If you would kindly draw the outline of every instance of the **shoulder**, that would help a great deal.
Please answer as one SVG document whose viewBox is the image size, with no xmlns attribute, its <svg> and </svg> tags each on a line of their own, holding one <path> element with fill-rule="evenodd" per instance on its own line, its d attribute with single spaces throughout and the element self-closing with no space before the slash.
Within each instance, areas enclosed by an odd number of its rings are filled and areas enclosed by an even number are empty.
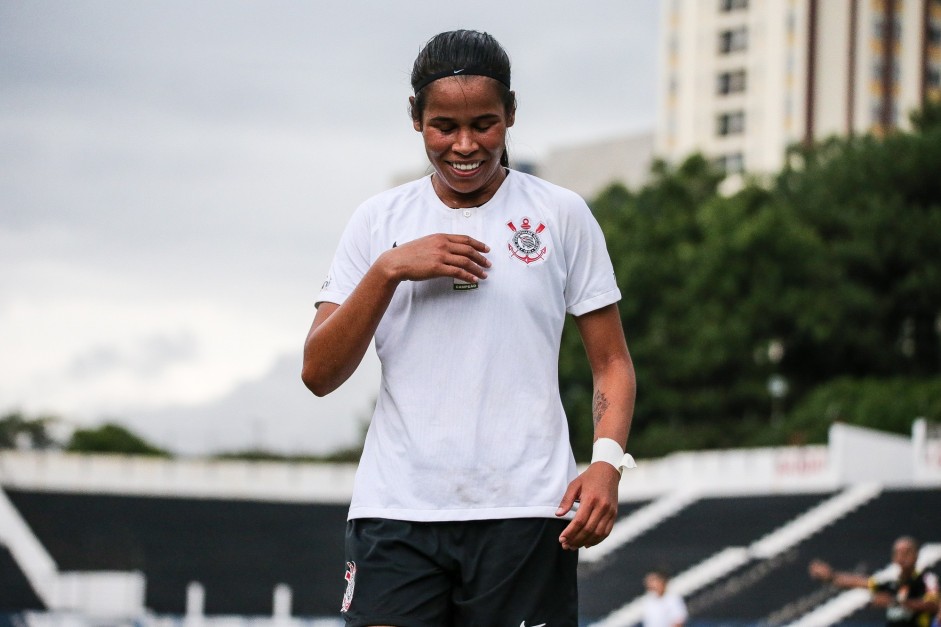
<svg viewBox="0 0 941 627">
<path fill-rule="evenodd" d="M 368 198 L 356 207 L 349 219 L 347 230 L 362 230 L 366 232 L 372 231 L 376 226 L 394 220 L 410 213 L 407 209 L 416 207 L 427 194 L 430 184 L 430 180 L 427 176 L 420 179 L 403 184 L 380 192 Z"/>
<path fill-rule="evenodd" d="M 403 215 L 409 215 L 407 208 L 414 207 L 423 195 L 423 191 L 430 187 L 428 176 L 424 178 L 391 188 L 371 196 L 357 206 L 348 219 L 341 241 L 341 246 L 353 244 L 359 246 L 376 236 L 380 236 L 383 226 L 395 221 Z"/>
<path fill-rule="evenodd" d="M 925 570 L 919 574 L 919 577 L 923 583 L 927 592 L 939 592 L 939 580 L 937 574 L 930 570 Z"/>
<path fill-rule="evenodd" d="M 558 203 L 587 207 L 585 200 L 573 191 L 545 180 L 534 175 L 511 169 L 511 175 L 508 180 L 522 191 L 556 201 Z"/>
<path fill-rule="evenodd" d="M 573 191 L 530 174 L 514 171 L 508 179 L 513 186 L 513 190 L 518 194 L 514 204 L 521 203 L 525 205 L 542 207 L 558 227 L 563 228 L 567 232 L 577 233 L 596 229 L 597 222 L 585 199 Z"/>
<path fill-rule="evenodd" d="M 423 195 L 430 185 L 430 177 L 426 176 L 419 179 L 405 183 L 378 193 L 369 198 L 362 203 L 359 208 L 360 210 L 375 211 L 397 205 Z"/>
</svg>

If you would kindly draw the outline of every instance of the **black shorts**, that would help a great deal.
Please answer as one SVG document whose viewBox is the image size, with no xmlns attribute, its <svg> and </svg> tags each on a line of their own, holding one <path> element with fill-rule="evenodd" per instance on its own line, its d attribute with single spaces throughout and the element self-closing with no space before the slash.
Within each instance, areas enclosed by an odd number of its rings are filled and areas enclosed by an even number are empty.
<svg viewBox="0 0 941 627">
<path fill-rule="evenodd" d="M 408 627 L 577 627 L 577 552 L 562 550 L 558 537 L 569 521 L 544 518 L 448 522 L 413 522 L 383 519 L 355 519 L 348 522 L 346 531 L 347 589 L 343 599 L 342 611 L 348 627 L 387 625 Z"/>
</svg>

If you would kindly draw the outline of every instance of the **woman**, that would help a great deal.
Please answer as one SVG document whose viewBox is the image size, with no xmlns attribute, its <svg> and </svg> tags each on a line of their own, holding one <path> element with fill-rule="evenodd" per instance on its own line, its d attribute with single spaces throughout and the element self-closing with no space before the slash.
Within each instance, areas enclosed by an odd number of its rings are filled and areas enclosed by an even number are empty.
<svg viewBox="0 0 941 627">
<path fill-rule="evenodd" d="M 507 54 L 491 36 L 471 30 L 441 33 L 426 44 L 413 65 L 410 105 L 414 129 L 421 133 L 433 174 L 368 199 L 355 213 L 340 242 L 305 345 L 302 380 L 317 395 L 327 394 L 343 383 L 357 367 L 373 337 L 382 366 L 380 393 L 357 474 L 347 528 L 347 588 L 342 607 L 348 626 L 398 625 L 438 627 L 445 625 L 577 625 L 576 549 L 597 544 L 609 534 L 616 516 L 619 473 L 633 462 L 624 452 L 634 403 L 634 373 L 615 304 L 620 296 L 600 229 L 583 200 L 573 193 L 507 167 L 506 134 L 515 121 L 516 106 Z M 577 476 L 558 388 L 558 351 L 565 313 L 574 315 L 594 376 L 595 462 Z"/>
</svg>

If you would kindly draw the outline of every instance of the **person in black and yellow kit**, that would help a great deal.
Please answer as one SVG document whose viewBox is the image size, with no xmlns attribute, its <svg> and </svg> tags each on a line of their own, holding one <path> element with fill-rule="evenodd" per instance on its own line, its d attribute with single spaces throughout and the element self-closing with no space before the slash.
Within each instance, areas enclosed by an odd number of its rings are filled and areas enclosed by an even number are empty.
<svg viewBox="0 0 941 627">
<path fill-rule="evenodd" d="M 919 542 L 910 536 L 902 536 L 893 543 L 892 561 L 899 568 L 891 577 L 883 578 L 836 571 L 826 562 L 815 560 L 808 566 L 811 577 L 844 589 L 865 588 L 871 590 L 873 606 L 886 608 L 886 625 L 894 627 L 929 627 L 933 618 L 939 611 L 939 585 L 937 575 L 931 571 L 917 569 Z"/>
</svg>

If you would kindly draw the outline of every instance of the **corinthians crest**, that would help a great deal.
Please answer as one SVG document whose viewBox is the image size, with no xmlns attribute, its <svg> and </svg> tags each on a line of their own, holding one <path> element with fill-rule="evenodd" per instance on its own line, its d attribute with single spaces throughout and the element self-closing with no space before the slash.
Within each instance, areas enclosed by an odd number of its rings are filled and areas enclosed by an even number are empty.
<svg viewBox="0 0 941 627">
<path fill-rule="evenodd" d="M 545 259 L 549 248 L 541 243 L 540 235 L 547 227 L 541 222 L 533 227 L 528 217 L 523 217 L 519 228 L 511 221 L 507 223 L 508 228 L 514 233 L 508 244 L 508 248 L 512 256 L 528 264 Z"/>
</svg>

